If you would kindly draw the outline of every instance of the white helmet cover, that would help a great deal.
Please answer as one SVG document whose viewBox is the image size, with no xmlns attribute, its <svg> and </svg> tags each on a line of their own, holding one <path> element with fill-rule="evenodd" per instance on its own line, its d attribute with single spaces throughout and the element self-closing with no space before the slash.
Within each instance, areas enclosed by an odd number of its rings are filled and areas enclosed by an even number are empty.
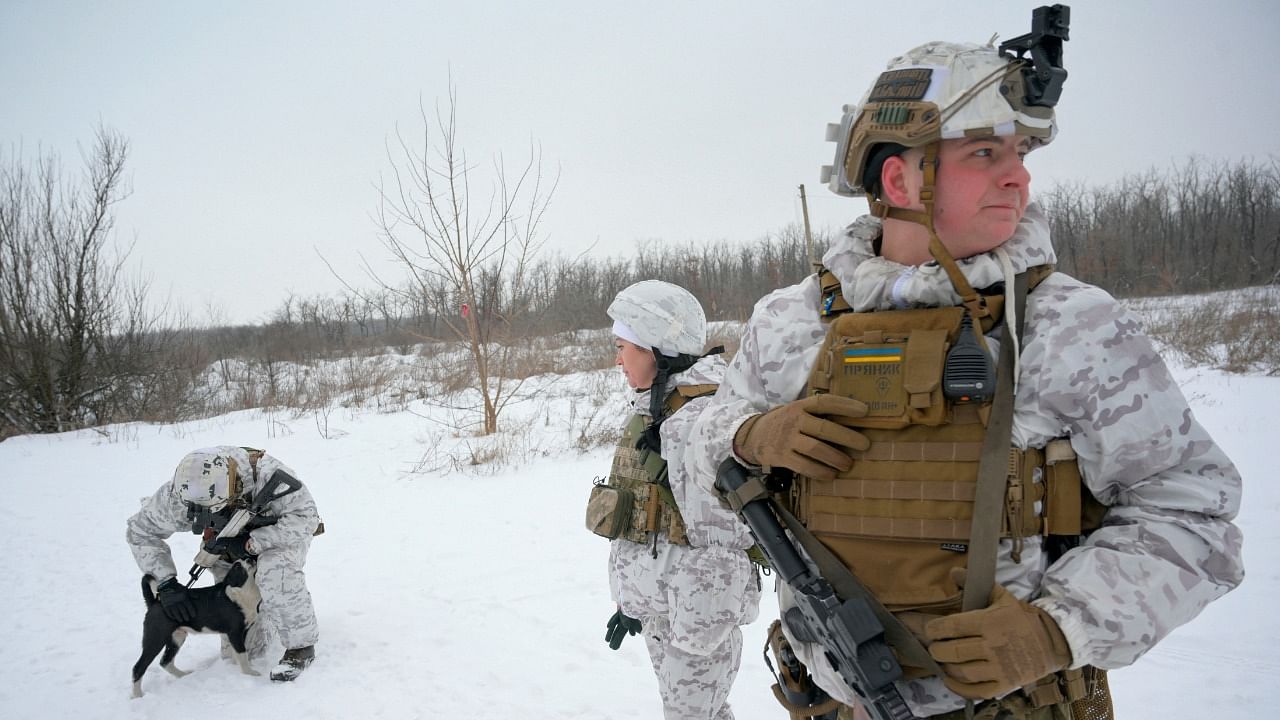
<svg viewBox="0 0 1280 720">
<path fill-rule="evenodd" d="M 178 489 L 183 501 L 217 510 L 225 506 L 229 501 L 238 497 L 244 490 L 241 473 L 252 471 L 248 453 L 239 447 L 222 446 L 196 450 L 186 455 L 177 466 L 174 477 L 174 484 Z"/>
<path fill-rule="evenodd" d="M 701 355 L 705 347 L 707 327 L 704 311 L 696 298 L 684 288 L 664 281 L 647 280 L 633 284 L 620 292 L 606 310 L 610 318 L 625 325 L 647 346 L 655 348 L 664 355 L 673 357 L 680 354 Z"/>
<path fill-rule="evenodd" d="M 1051 142 L 1057 131 L 1053 107 L 1025 104 L 1024 62 L 1001 54 L 991 45 L 929 42 L 893 59 L 856 106 L 846 106 L 841 124 L 828 126 L 828 140 L 838 142 L 834 168 L 824 167 L 824 180 L 836 194 L 855 196 L 866 192 L 862 177 L 872 148 L 882 143 L 894 143 L 913 149 L 939 140 L 988 135 L 1024 135 L 1033 138 L 1032 148 Z"/>
</svg>

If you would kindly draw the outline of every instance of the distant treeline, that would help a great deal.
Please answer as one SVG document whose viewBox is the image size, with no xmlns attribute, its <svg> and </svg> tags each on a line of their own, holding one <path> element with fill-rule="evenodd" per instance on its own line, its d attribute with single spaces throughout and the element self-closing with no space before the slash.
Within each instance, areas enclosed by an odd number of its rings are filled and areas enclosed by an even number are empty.
<svg viewBox="0 0 1280 720">
<path fill-rule="evenodd" d="M 546 252 L 535 258 L 520 282 L 480 272 L 476 307 L 462 307 L 444 288 L 412 291 L 391 286 L 334 295 L 286 298 L 261 325 L 213 328 L 142 316 L 142 287 L 130 293 L 115 288 L 121 265 L 96 262 L 115 197 L 114 174 L 96 182 L 84 204 L 63 212 L 54 203 L 57 185 L 38 173 L 25 175 L 17 162 L 1 166 L 0 223 L 0 408 L 0 437 L 23 432 L 47 432 L 128 420 L 167 420 L 198 416 L 214 408 L 199 396 L 235 386 L 237 373 L 260 378 L 242 404 L 284 402 L 275 377 L 279 367 L 377 352 L 389 346 L 407 354 L 424 342 L 457 343 L 448 326 L 466 311 L 484 328 L 503 328 L 492 337 L 526 339 L 607 326 L 606 308 L 618 291 L 638 280 L 661 279 L 686 287 L 702 301 L 710 320 L 746 320 L 757 300 L 773 289 L 796 282 L 811 271 L 804 233 L 797 225 L 742 241 L 643 243 L 632 257 L 572 257 Z M 1122 297 L 1193 293 L 1280 282 L 1280 167 L 1275 159 L 1225 163 L 1191 159 L 1166 171 L 1152 170 L 1100 186 L 1059 184 L 1037 194 L 1049 216 L 1060 269 Z M 820 259 L 837 229 L 815 232 L 812 253 Z M 123 161 L 108 142 L 99 165 L 117 171 Z M 94 279 L 85 268 L 109 268 L 109 277 Z M 850 220 L 862 211 L 861 202 L 848 202 Z M 60 179 L 48 165 L 39 172 Z"/>
<path fill-rule="evenodd" d="M 1120 297 L 1194 293 L 1276 283 L 1280 278 L 1280 169 L 1275 158 L 1224 163 L 1193 158 L 1166 171 L 1151 170 L 1126 177 L 1111 185 L 1095 186 L 1059 184 L 1039 197 L 1049 216 L 1060 269 L 1102 287 Z"/>
<path fill-rule="evenodd" d="M 1058 184 L 1036 195 L 1050 217 L 1059 270 L 1103 287 L 1119 297 L 1195 293 L 1280 282 L 1280 168 L 1275 160 L 1215 164 L 1194 158 L 1163 173 L 1153 170 L 1126 177 L 1111 185 Z M 710 320 L 746 320 L 757 300 L 772 290 L 798 281 L 811 271 L 804 234 L 795 224 L 754 240 L 675 244 L 660 242 L 641 244 L 633 257 L 612 258 L 545 256 L 538 260 L 523 287 L 514 288 L 488 277 L 482 298 L 503 298 L 502 307 L 523 307 L 529 334 L 540 335 L 608 325 L 605 309 L 619 290 L 643 279 L 661 279 L 686 287 L 701 300 Z M 299 356 L 330 355 L 365 346 L 404 345 L 445 336 L 440 319 L 425 308 L 452 306 L 448 303 L 415 302 L 412 296 L 382 290 L 374 294 L 286 299 L 265 327 L 209 331 L 210 335 L 244 349 L 249 336 L 262 336 L 246 346 L 287 345 Z M 820 259 L 830 242 L 834 229 L 815 232 L 812 253 Z M 475 309 L 486 322 L 502 322 L 483 306 Z M 862 210 L 859 202 L 849 202 L 851 218 Z"/>
</svg>

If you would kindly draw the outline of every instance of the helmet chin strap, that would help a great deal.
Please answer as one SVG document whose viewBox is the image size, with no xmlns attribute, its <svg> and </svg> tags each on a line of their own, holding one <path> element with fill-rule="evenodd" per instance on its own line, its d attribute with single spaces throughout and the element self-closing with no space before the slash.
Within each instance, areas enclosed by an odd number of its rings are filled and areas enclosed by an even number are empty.
<svg viewBox="0 0 1280 720">
<path fill-rule="evenodd" d="M 973 288 L 958 266 L 957 262 L 940 240 L 934 225 L 934 208 L 939 142 L 935 141 L 923 146 L 924 158 L 922 162 L 923 182 L 920 192 L 920 198 L 925 210 L 919 211 L 890 206 L 872 195 L 867 195 L 872 214 L 882 219 L 887 218 L 916 223 L 925 226 L 929 235 L 929 253 L 945 271 L 953 287 L 974 320 L 987 317 L 990 313 L 984 298 Z M 979 341 L 986 347 L 980 332 Z"/>
<path fill-rule="evenodd" d="M 646 448 L 660 455 L 661 449 L 661 437 L 659 431 L 661 424 L 665 421 L 664 412 L 666 397 L 666 385 L 672 376 L 689 369 L 700 359 L 725 352 L 723 345 L 717 345 L 701 355 L 695 356 L 683 353 L 674 357 L 663 355 L 657 347 L 651 348 L 656 360 L 657 370 L 655 378 L 650 387 L 650 412 L 652 421 L 638 440 L 636 448 Z"/>
</svg>

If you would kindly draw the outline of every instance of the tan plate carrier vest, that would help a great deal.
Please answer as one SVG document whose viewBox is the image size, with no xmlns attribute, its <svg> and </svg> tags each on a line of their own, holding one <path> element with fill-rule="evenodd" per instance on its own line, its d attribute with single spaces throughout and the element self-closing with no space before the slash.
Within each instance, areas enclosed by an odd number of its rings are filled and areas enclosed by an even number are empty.
<svg viewBox="0 0 1280 720">
<path fill-rule="evenodd" d="M 688 545 L 685 523 L 669 487 L 666 462 L 659 453 L 636 447 L 640 437 L 649 426 L 650 417 L 637 413 L 631 416 L 618 443 L 607 482 L 594 485 L 588 504 L 585 526 L 594 533 L 610 539 L 618 538 L 640 543 L 656 541 L 656 533 L 664 533 L 670 543 Z M 714 393 L 718 384 L 679 386 L 667 397 L 664 407 L 664 419 L 672 415 L 691 399 Z"/>
<path fill-rule="evenodd" d="M 868 406 L 867 416 L 850 424 L 871 441 L 866 452 L 851 451 L 853 467 L 830 481 L 800 476 L 785 501 L 806 528 L 827 547 L 889 611 L 944 615 L 961 611 L 962 593 L 950 579 L 951 568 L 966 568 L 979 461 L 992 403 L 954 402 L 943 395 L 942 378 L 948 350 L 956 341 L 966 309 L 955 307 L 850 313 L 837 278 L 825 268 L 820 274 L 823 301 L 820 310 L 829 329 L 808 382 L 806 395 L 829 393 L 859 399 Z M 1067 438 L 1058 438 L 1039 449 L 1010 449 L 1000 537 L 1013 540 L 1013 560 L 1019 562 L 1023 538 L 1052 534 L 1077 536 L 1096 525 L 1104 508 L 1084 489 L 1074 453 Z M 1063 690 L 1029 688 L 1033 707 L 1078 700 L 1084 683 L 1051 676 L 1045 680 Z M 980 322 L 985 335 L 1003 314 L 1004 296 L 985 297 L 990 314 Z M 1049 265 L 1028 271 L 1031 288 L 1054 270 Z"/>
</svg>

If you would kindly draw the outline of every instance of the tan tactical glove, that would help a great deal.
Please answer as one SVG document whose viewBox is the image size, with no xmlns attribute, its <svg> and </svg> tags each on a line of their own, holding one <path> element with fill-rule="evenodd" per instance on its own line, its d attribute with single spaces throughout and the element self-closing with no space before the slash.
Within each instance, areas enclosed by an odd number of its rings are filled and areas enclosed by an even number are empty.
<svg viewBox="0 0 1280 720">
<path fill-rule="evenodd" d="M 797 400 L 750 418 L 741 426 L 734 438 L 734 451 L 750 464 L 783 467 L 811 477 L 829 479 L 851 467 L 853 460 L 842 448 L 864 451 L 869 447 L 869 440 L 862 434 L 844 425 L 855 419 L 867 416 L 866 404 L 851 398 L 824 394 Z"/>
<path fill-rule="evenodd" d="M 1047 675 L 1067 667 L 1072 661 L 1070 647 L 1055 621 L 1041 609 L 1016 598 L 1002 586 L 995 585 L 987 608 L 936 618 L 925 625 L 925 635 L 930 655 L 943 666 L 945 685 L 958 695 L 975 700 L 999 697 L 1014 689 L 1026 686 Z M 956 576 L 952 576 L 962 584 L 964 578 Z"/>
</svg>

